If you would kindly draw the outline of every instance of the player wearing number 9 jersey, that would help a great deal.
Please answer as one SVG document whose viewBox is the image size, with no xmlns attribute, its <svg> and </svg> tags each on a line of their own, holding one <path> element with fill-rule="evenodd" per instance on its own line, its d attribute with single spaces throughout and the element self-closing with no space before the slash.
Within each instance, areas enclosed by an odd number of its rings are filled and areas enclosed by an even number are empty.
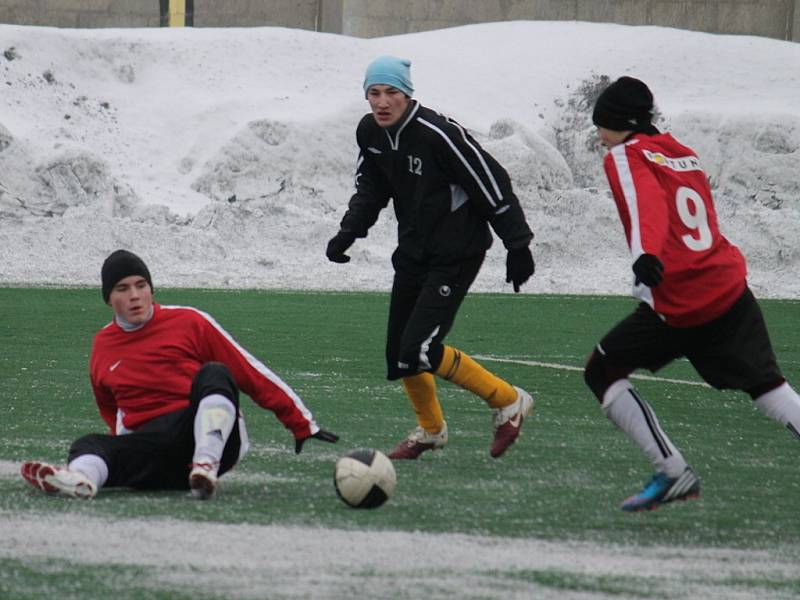
<svg viewBox="0 0 800 600">
<path fill-rule="evenodd" d="M 749 394 L 761 412 L 785 425 L 795 436 L 800 437 L 800 399 L 784 378 L 778 366 L 758 302 L 747 286 L 745 260 L 741 252 L 720 233 L 710 187 L 695 152 L 652 125 L 653 97 L 645 83 L 630 77 L 622 77 L 606 88 L 598 99 L 592 116 L 602 143 L 610 150 L 603 163 L 631 252 L 634 277 L 634 296 L 642 300 L 637 309 L 608 332 L 593 351 L 584 370 L 585 381 L 601 403 L 603 412 L 639 446 L 657 470 L 642 490 L 623 501 L 623 511 L 649 510 L 667 502 L 700 496 L 700 480 L 661 427 L 651 406 L 640 396 L 627 377 L 640 367 L 656 371 L 679 357 L 686 357 L 706 382 L 719 389 L 739 389 Z"/>
<path fill-rule="evenodd" d="M 727 311 L 746 288 L 746 265 L 742 253 L 720 233 L 708 180 L 694 152 L 674 139 L 670 133 L 653 135 L 635 133 L 625 142 L 614 146 L 605 157 L 604 166 L 634 261 L 646 253 L 657 257 L 663 265 L 663 280 L 658 286 L 635 285 L 633 295 L 645 302 L 669 324 L 678 327 L 692 326 L 714 319 Z"/>
</svg>

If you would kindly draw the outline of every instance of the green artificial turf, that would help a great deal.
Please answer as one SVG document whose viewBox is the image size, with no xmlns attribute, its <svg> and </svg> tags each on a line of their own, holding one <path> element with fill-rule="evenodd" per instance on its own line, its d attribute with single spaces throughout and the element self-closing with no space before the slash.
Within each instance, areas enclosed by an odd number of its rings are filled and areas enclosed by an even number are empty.
<svg viewBox="0 0 800 600">
<path fill-rule="evenodd" d="M 21 478 L 0 478 L 0 510 L 12 513 L 69 512 L 114 519 L 162 517 L 220 522 L 317 526 L 342 529 L 450 532 L 626 544 L 757 548 L 796 543 L 800 529 L 797 512 L 800 483 L 797 467 L 800 445 L 788 432 L 756 411 L 746 395 L 679 383 L 640 381 L 636 386 L 654 407 L 663 426 L 702 478 L 702 498 L 644 514 L 624 514 L 617 508 L 621 499 L 639 489 L 652 473 L 642 454 L 605 418 L 578 371 L 481 360 L 486 367 L 532 393 L 538 406 L 517 444 L 498 461 L 488 457 L 492 431 L 491 412 L 479 399 L 443 381 L 438 389 L 450 430 L 449 446 L 418 461 L 396 463 L 397 495 L 378 511 L 349 510 L 335 495 L 331 477 L 336 457 L 355 447 L 372 447 L 387 451 L 416 424 L 400 384 L 384 380 L 383 347 L 388 298 L 387 294 L 185 290 L 158 289 L 156 298 L 164 304 L 190 305 L 211 313 L 234 337 L 300 393 L 322 427 L 342 435 L 336 446 L 313 441 L 296 457 L 291 436 L 270 413 L 242 397 L 253 449 L 235 471 L 222 479 L 218 496 L 208 503 L 193 502 L 182 492 L 103 491 L 92 502 L 71 502 L 34 492 Z M 104 431 L 91 394 L 87 371 L 92 335 L 111 318 L 96 289 L 0 289 L 0 376 L 4 414 L 0 461 L 40 460 L 63 462 L 71 441 L 84 433 Z M 602 334 L 635 306 L 630 298 L 471 294 L 466 300 L 447 342 L 468 353 L 580 367 Z M 778 357 L 789 381 L 800 380 L 800 356 L 795 342 L 800 303 L 795 301 L 761 301 Z M 688 363 L 679 361 L 657 375 L 674 379 L 699 381 Z M 587 581 L 561 581 L 565 589 L 627 589 L 632 585 Z M 24 579 L 26 566 L 6 560 L 0 567 Z M 532 580 L 548 579 L 548 572 L 531 572 Z"/>
</svg>

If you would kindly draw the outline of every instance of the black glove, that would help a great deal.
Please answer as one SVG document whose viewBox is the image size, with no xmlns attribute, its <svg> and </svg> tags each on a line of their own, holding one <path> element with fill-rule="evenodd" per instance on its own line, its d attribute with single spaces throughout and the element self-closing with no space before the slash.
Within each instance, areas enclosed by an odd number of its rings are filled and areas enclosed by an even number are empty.
<svg viewBox="0 0 800 600">
<path fill-rule="evenodd" d="M 529 247 L 527 247 L 510 250 L 508 252 L 506 262 L 506 282 L 513 283 L 514 291 L 518 293 L 521 285 L 525 283 L 534 273 L 535 269 L 534 261 Z"/>
<path fill-rule="evenodd" d="M 295 440 L 295 454 L 300 454 L 304 444 L 308 439 L 312 438 L 331 443 L 337 443 L 339 436 L 331 432 L 320 429 L 319 431 L 305 438 Z"/>
<path fill-rule="evenodd" d="M 353 233 L 344 231 L 339 231 L 328 243 L 326 251 L 326 256 L 330 261 L 338 263 L 345 263 L 350 261 L 350 256 L 345 255 L 344 253 L 354 242 L 356 237 Z"/>
<path fill-rule="evenodd" d="M 659 285 L 663 279 L 663 275 L 664 267 L 662 262 L 655 255 L 649 254 L 643 254 L 632 264 L 632 269 L 635 275 L 635 285 L 642 283 L 649 287 L 655 287 Z"/>
</svg>

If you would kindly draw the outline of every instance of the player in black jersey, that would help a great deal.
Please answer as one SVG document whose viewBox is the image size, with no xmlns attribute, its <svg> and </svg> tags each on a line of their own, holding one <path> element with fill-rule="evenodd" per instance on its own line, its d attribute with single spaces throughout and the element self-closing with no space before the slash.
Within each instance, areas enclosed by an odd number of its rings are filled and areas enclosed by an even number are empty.
<svg viewBox="0 0 800 600">
<path fill-rule="evenodd" d="M 327 258 L 340 264 L 351 260 L 345 253 L 357 238 L 364 238 L 391 197 L 398 223 L 398 246 L 392 257 L 395 272 L 390 306 L 386 350 L 388 380 L 401 379 L 416 412 L 418 426 L 389 453 L 392 459 L 416 459 L 423 451 L 441 448 L 447 441 L 447 427 L 437 396 L 434 374 L 449 380 L 483 398 L 495 412 L 495 432 L 490 454 L 498 458 L 518 437 L 522 420 L 532 412 L 533 400 L 527 392 L 490 373 L 462 351 L 442 344 L 492 242 L 491 227 L 507 248 L 507 279 L 517 293 L 535 270 L 529 245 L 533 237 L 505 169 L 475 141 L 459 123 L 420 104 L 413 96 L 409 61 L 385 55 L 368 65 L 363 87 L 372 112 L 364 116 L 357 127 L 358 158 L 355 191 L 337 234 L 328 243 Z"/>
</svg>

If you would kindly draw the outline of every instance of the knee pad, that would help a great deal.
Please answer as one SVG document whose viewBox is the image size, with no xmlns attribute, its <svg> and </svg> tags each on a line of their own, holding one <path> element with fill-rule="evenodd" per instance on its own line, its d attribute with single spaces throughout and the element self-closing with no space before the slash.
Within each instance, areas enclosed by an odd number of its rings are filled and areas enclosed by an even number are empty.
<svg viewBox="0 0 800 600">
<path fill-rule="evenodd" d="M 775 380 L 744 390 L 754 401 L 763 395 L 781 386 L 786 382 L 785 378 L 782 378 Z"/>
<path fill-rule="evenodd" d="M 399 372 L 403 373 L 403 376 L 414 375 L 418 373 L 422 366 L 420 363 L 420 350 L 418 346 L 406 346 L 401 348 L 396 366 Z"/>
<path fill-rule="evenodd" d="M 610 364 L 606 358 L 599 352 L 595 349 L 588 360 L 584 370 L 584 381 L 601 403 L 607 390 L 614 382 L 625 378 L 630 374 L 631 370 L 620 367 Z"/>
<path fill-rule="evenodd" d="M 88 434 L 76 440 L 71 444 L 68 455 L 68 462 L 70 462 L 79 456 L 87 454 L 93 454 L 101 457 L 106 463 L 110 462 L 105 442 L 109 439 L 109 435 L 97 434 Z"/>
<path fill-rule="evenodd" d="M 395 361 L 387 356 L 387 379 L 392 381 L 411 376 L 417 375 L 422 372 L 430 371 L 430 369 L 422 367 L 419 360 L 419 348 L 403 348 Z"/>
<path fill-rule="evenodd" d="M 411 375 L 423 372 L 432 372 L 436 370 L 442 361 L 444 347 L 441 342 L 433 341 L 429 341 L 427 347 L 423 348 L 417 343 L 410 345 L 405 344 L 400 348 L 398 363 L 398 367 L 405 372 L 405 375 Z"/>
<path fill-rule="evenodd" d="M 191 400 L 195 403 L 199 402 L 203 398 L 212 394 L 220 394 L 230 399 L 234 406 L 238 408 L 239 403 L 238 401 L 239 389 L 234 379 L 229 370 L 223 363 L 217 362 L 208 362 L 203 365 L 194 378 L 190 395 Z"/>
</svg>

